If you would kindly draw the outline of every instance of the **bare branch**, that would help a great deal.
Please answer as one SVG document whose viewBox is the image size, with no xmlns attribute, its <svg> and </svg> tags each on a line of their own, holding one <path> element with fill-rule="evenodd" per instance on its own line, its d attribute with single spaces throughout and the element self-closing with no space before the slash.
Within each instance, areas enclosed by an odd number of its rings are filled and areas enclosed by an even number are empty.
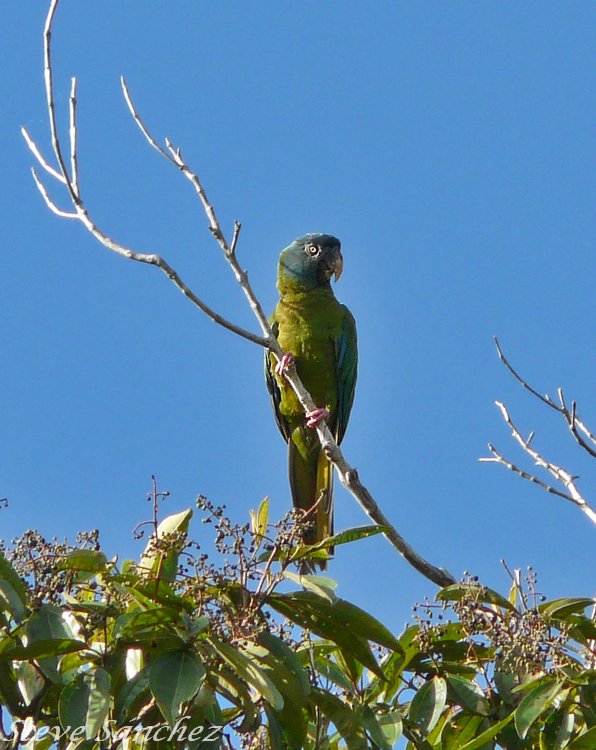
<svg viewBox="0 0 596 750">
<path fill-rule="evenodd" d="M 63 218 L 74 219 L 78 219 L 79 217 L 77 213 L 67 212 L 57 207 L 50 197 L 44 185 L 39 178 L 34 168 L 31 169 L 33 178 L 39 191 L 44 199 L 45 202 L 52 212 Z"/>
<path fill-rule="evenodd" d="M 571 413 L 567 407 L 562 387 L 558 389 L 559 405 L 547 394 L 543 396 L 535 389 L 527 383 L 523 377 L 516 371 L 507 359 L 503 352 L 497 337 L 494 337 L 495 346 L 500 360 L 519 383 L 533 395 L 545 404 L 562 415 L 566 422 L 576 442 L 592 457 L 596 458 L 596 437 L 581 420 L 576 412 L 576 405 L 573 401 Z"/>
<path fill-rule="evenodd" d="M 74 76 L 71 80 L 71 90 L 69 100 L 69 105 L 70 125 L 69 130 L 70 148 L 71 164 L 72 186 L 76 195 L 79 196 L 78 175 L 77 144 L 76 108 L 77 101 L 76 96 L 76 89 L 77 81 Z"/>
<path fill-rule="evenodd" d="M 34 141 L 31 138 L 25 127 L 21 127 L 21 132 L 25 140 L 27 145 L 41 166 L 52 176 L 64 184 L 66 184 L 66 180 L 63 175 L 56 170 L 50 165 L 48 163 L 42 155 Z"/>
<path fill-rule="evenodd" d="M 213 320 L 234 333 L 268 349 L 279 359 L 284 355 L 274 336 L 265 314 L 248 280 L 248 274 L 240 265 L 235 254 L 241 225 L 236 221 L 231 243 L 227 242 L 214 209 L 197 174 L 193 173 L 182 157 L 181 151 L 166 138 L 166 149 L 162 148 L 143 123 L 133 103 L 125 81 L 121 79 L 124 97 L 135 122 L 150 145 L 179 170 L 189 180 L 198 196 L 208 219 L 210 230 L 223 252 L 261 328 L 263 336 L 259 336 L 231 323 L 207 306 L 182 280 L 175 270 L 160 255 L 137 252 L 120 244 L 106 235 L 90 218 L 80 193 L 78 181 L 76 108 L 76 81 L 72 78 L 70 102 L 70 176 L 65 164 L 56 125 L 51 58 L 51 32 L 53 19 L 59 0 L 51 0 L 44 32 L 44 74 L 52 143 L 59 166 L 59 173 L 45 163 L 31 139 L 24 133 L 29 146 L 42 165 L 55 177 L 65 184 L 76 213 L 71 214 L 58 210 L 50 200 L 44 187 L 35 175 L 36 182 L 49 207 L 59 215 L 78 219 L 93 236 L 106 248 L 126 258 L 160 268 L 183 294 Z M 337 468 L 340 480 L 374 522 L 387 528 L 384 535 L 403 557 L 418 571 L 439 586 L 455 583 L 455 579 L 447 570 L 431 565 L 413 550 L 390 523 L 360 480 L 357 472 L 346 461 L 326 424 L 322 422 L 316 429 L 324 451 Z M 297 395 L 305 412 L 314 410 L 315 404 L 296 373 L 295 367 L 291 367 L 285 376 Z"/>
<path fill-rule="evenodd" d="M 548 492 L 556 495 L 578 506 L 588 517 L 592 522 L 596 524 L 596 512 L 585 499 L 576 485 L 577 478 L 565 469 L 545 459 L 536 449 L 532 448 L 531 443 L 534 433 L 525 441 L 520 432 L 510 417 L 507 407 L 501 402 L 496 401 L 496 404 L 510 429 L 514 438 L 522 448 L 534 461 L 536 465 L 544 469 L 564 487 L 566 492 L 561 491 L 546 483 L 533 474 L 527 473 L 511 462 L 505 459 L 490 443 L 488 447 L 494 458 L 481 458 L 480 462 L 490 462 L 499 463 L 523 478 L 538 485 Z"/>
</svg>

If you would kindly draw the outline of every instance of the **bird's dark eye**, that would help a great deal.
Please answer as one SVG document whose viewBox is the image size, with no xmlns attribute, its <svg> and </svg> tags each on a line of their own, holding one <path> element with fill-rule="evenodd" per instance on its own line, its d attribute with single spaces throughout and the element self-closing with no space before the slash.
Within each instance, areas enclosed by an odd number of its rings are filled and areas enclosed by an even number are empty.
<svg viewBox="0 0 596 750">
<path fill-rule="evenodd" d="M 314 256 L 319 252 L 319 248 L 315 245 L 307 245 L 305 249 L 306 249 L 306 251 L 310 256 Z"/>
</svg>

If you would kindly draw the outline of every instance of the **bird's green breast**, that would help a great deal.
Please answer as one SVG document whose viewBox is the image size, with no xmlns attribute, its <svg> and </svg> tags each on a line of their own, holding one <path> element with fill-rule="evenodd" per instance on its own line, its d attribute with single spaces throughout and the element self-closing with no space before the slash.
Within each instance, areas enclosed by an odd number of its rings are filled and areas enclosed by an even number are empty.
<svg viewBox="0 0 596 750">
<path fill-rule="evenodd" d="M 278 304 L 273 317 L 278 326 L 278 339 L 281 349 L 294 355 L 299 376 L 317 406 L 329 408 L 331 416 L 330 421 L 334 423 L 338 394 L 335 342 L 341 332 L 345 309 L 337 300 L 330 288 L 319 288 L 307 292 L 284 295 Z M 304 412 L 294 393 L 285 380 L 277 378 L 281 393 L 280 410 L 292 429 L 304 422 Z"/>
</svg>

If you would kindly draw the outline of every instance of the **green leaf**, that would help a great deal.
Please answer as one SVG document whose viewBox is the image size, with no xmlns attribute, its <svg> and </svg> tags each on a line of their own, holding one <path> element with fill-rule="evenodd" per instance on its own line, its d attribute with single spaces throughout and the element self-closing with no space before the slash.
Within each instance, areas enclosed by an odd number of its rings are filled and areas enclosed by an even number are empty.
<svg viewBox="0 0 596 750">
<path fill-rule="evenodd" d="M 267 530 L 269 514 L 269 498 L 265 497 L 260 504 L 257 512 L 250 510 L 249 512 L 251 520 L 251 530 L 256 542 L 255 551 L 259 549 L 266 534 Z"/>
<path fill-rule="evenodd" d="M 323 713 L 331 720 L 346 743 L 348 750 L 368 750 L 369 745 L 366 736 L 365 729 L 353 709 L 333 694 L 314 687 L 312 695 L 313 701 Z"/>
<path fill-rule="evenodd" d="M 423 685 L 416 693 L 410 704 L 409 714 L 409 718 L 422 732 L 425 735 L 429 733 L 437 723 L 446 704 L 447 694 L 447 686 L 445 680 L 441 677 L 435 677 Z"/>
<path fill-rule="evenodd" d="M 540 715 L 553 701 L 562 689 L 562 684 L 559 680 L 548 679 L 533 687 L 523 698 L 515 712 L 515 725 L 517 733 L 521 739 L 525 738 L 529 730 L 534 722 Z"/>
<path fill-rule="evenodd" d="M 465 711 L 460 711 L 446 722 L 441 731 L 441 750 L 457 750 L 467 743 L 475 738 L 485 725 L 486 719 L 480 715 L 474 714 L 470 714 Z"/>
<path fill-rule="evenodd" d="M 20 623 L 26 614 L 26 608 L 28 597 L 28 588 L 9 562 L 4 555 L 0 554 L 0 604 L 6 609 L 16 622 Z"/>
<path fill-rule="evenodd" d="M 24 661 L 58 656 L 83 650 L 87 648 L 87 644 L 83 641 L 71 639 L 59 639 L 57 638 L 35 641 L 26 646 L 15 645 L 7 648 L 0 653 L 0 660 L 19 660 Z"/>
<path fill-rule="evenodd" d="M 580 687 L 580 699 L 581 711 L 587 726 L 589 728 L 596 726 L 596 680 L 594 680 L 589 684 Z"/>
<path fill-rule="evenodd" d="M 197 654 L 183 651 L 164 654 L 151 664 L 149 670 L 149 680 L 150 688 L 166 721 L 173 726 L 180 713 L 182 704 L 191 699 L 198 691 L 206 675 L 205 669 Z"/>
<path fill-rule="evenodd" d="M 591 598 L 581 597 L 573 598 L 562 598 L 541 604 L 538 608 L 541 613 L 553 618 L 562 619 L 570 614 L 579 613 L 581 614 L 586 608 L 594 605 L 595 600 Z"/>
<path fill-rule="evenodd" d="M 289 672 L 292 678 L 292 687 L 296 689 L 300 696 L 305 696 L 309 694 L 310 690 L 310 682 L 308 674 L 304 668 L 296 652 L 292 649 L 280 638 L 266 631 L 262 631 L 258 637 L 258 643 L 266 648 L 270 653 L 271 657 L 278 665 L 283 667 L 285 671 Z M 294 695 L 293 700 L 299 700 L 298 696 Z M 289 685 L 289 680 L 287 676 L 285 679 Z"/>
<path fill-rule="evenodd" d="M 476 602 L 492 604 L 512 612 L 518 612 L 509 600 L 497 592 L 486 587 L 476 584 L 454 584 L 444 588 L 436 594 L 436 599 L 448 601 L 460 601 L 463 599 L 471 599 Z"/>
<path fill-rule="evenodd" d="M 389 742 L 387 737 L 380 724 L 378 718 L 369 706 L 364 706 L 362 710 L 362 723 L 375 748 L 380 748 L 383 750 L 392 750 L 392 743 Z"/>
<path fill-rule="evenodd" d="M 332 608 L 334 604 L 327 601 L 311 592 L 299 592 L 289 595 L 271 595 L 269 602 L 271 606 L 294 623 L 338 645 L 383 679 L 383 674 L 374 657 L 366 640 L 356 633 L 352 631 Z M 308 599 L 299 598 L 301 594 L 310 598 Z"/>
<path fill-rule="evenodd" d="M 393 650 L 402 650 L 399 641 L 383 624 L 363 610 L 340 598 L 330 601 L 310 591 L 301 591 L 288 594 L 272 595 L 270 599 L 270 605 L 298 624 L 310 629 L 317 634 L 341 645 L 340 636 L 355 636 L 375 642 Z M 363 661 L 362 663 L 379 675 L 378 665 L 374 661 L 372 666 Z M 356 652 L 355 657 L 362 661 Z M 350 645 L 345 647 L 350 652 Z"/>
<path fill-rule="evenodd" d="M 45 683 L 44 679 L 35 666 L 26 662 L 21 662 L 15 670 L 18 677 L 18 688 L 27 704 L 31 703 L 35 696 L 39 694 Z"/>
<path fill-rule="evenodd" d="M 323 543 L 324 547 L 337 546 L 349 543 L 384 533 L 388 530 L 388 527 L 379 525 L 366 525 L 368 526 L 354 527 L 327 538 Z"/>
<path fill-rule="evenodd" d="M 392 711 L 377 717 L 382 730 L 385 737 L 390 746 L 393 747 L 402 735 L 403 727 L 400 711 Z"/>
<path fill-rule="evenodd" d="M 148 701 L 150 696 L 149 687 L 149 667 L 145 667 L 138 672 L 130 679 L 126 682 L 118 692 L 115 699 L 115 709 L 117 721 L 124 725 L 128 719 L 134 719 L 140 710 Z"/>
<path fill-rule="evenodd" d="M 24 628 L 28 643 L 27 647 L 33 648 L 35 643 L 55 640 L 62 641 L 76 641 L 72 631 L 63 618 L 63 612 L 61 608 L 53 605 L 43 605 L 31 615 L 25 623 Z M 44 674 L 55 683 L 61 684 L 63 680 L 58 670 L 59 656 L 54 655 L 47 657 L 40 657 L 39 665 Z"/>
<path fill-rule="evenodd" d="M 459 748 L 457 750 L 479 750 L 488 742 L 498 735 L 514 718 L 514 713 L 511 713 L 503 719 L 490 727 L 475 738 Z"/>
<path fill-rule="evenodd" d="M 567 746 L 567 750 L 593 750 L 596 745 L 596 727 L 594 727 L 578 737 Z"/>
<path fill-rule="evenodd" d="M 477 683 L 452 674 L 446 676 L 448 689 L 448 695 L 451 701 L 472 713 L 487 716 L 491 714 L 491 707 L 485 696 L 483 691 Z"/>
<path fill-rule="evenodd" d="M 67 684 L 63 689 L 60 695 L 58 710 L 60 722 L 63 729 L 72 732 L 84 730 L 83 737 L 90 740 L 97 736 L 106 717 L 109 709 L 110 689 L 111 680 L 109 675 L 103 668 L 96 668 L 90 671 L 78 674 L 75 679 Z M 77 738 L 82 739 L 81 734 L 76 734 Z"/>
<path fill-rule="evenodd" d="M 314 575 L 300 575 L 286 569 L 283 573 L 284 577 L 302 586 L 305 590 L 309 590 L 331 602 L 336 599 L 333 589 L 337 588 L 337 583 L 332 579 L 327 577 Z"/>
<path fill-rule="evenodd" d="M 0 704 L 8 709 L 13 716 L 20 715 L 23 709 L 23 697 L 17 685 L 17 680 L 11 665 L 12 664 L 0 662 Z"/>
<path fill-rule="evenodd" d="M 575 721 L 575 716 L 572 712 L 563 714 L 563 715 L 552 749 L 553 750 L 562 750 L 568 746 L 571 735 L 572 737 Z"/>
<path fill-rule="evenodd" d="M 89 549 L 77 549 L 69 552 L 58 562 L 57 569 L 83 572 L 96 573 L 105 571 L 107 564 L 107 558 L 103 552 Z"/>
<path fill-rule="evenodd" d="M 152 535 L 139 564 L 144 576 L 157 578 L 163 581 L 172 581 L 176 578 L 179 553 L 175 551 L 166 551 L 156 550 L 154 544 L 154 535 Z M 158 525 L 157 534 L 158 539 L 168 535 L 179 533 L 184 534 L 188 532 L 190 520 L 193 514 L 192 508 L 167 517 Z"/>
<path fill-rule="evenodd" d="M 250 659 L 241 651 L 219 641 L 214 638 L 209 638 L 208 641 L 216 651 L 235 671 L 239 677 L 256 689 L 259 693 L 276 711 L 280 711 L 284 705 L 283 697 L 264 670 L 257 665 L 254 659 Z"/>
<path fill-rule="evenodd" d="M 114 625 L 113 636 L 116 639 L 134 639 L 139 637 L 139 630 L 151 629 L 155 626 L 170 624 L 179 620 L 180 614 L 174 609 L 166 607 L 156 607 L 154 606 L 147 610 L 126 613 L 118 617 Z M 156 632 L 162 632 L 160 629 L 156 628 Z M 148 636 L 143 635 L 143 639 Z"/>
</svg>

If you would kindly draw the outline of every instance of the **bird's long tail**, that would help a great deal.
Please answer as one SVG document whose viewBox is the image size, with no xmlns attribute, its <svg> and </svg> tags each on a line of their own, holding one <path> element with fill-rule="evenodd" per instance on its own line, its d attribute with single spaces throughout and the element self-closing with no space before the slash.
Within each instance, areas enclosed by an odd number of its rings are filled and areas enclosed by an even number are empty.
<svg viewBox="0 0 596 750">
<path fill-rule="evenodd" d="M 307 515 L 307 519 L 313 523 L 303 536 L 305 544 L 315 544 L 333 534 L 333 467 L 322 451 L 316 434 L 301 430 L 295 432 L 289 442 L 289 477 L 294 507 L 301 508 Z M 333 548 L 328 548 L 329 555 L 333 555 Z M 325 564 L 321 563 L 321 569 L 325 569 Z"/>
</svg>

